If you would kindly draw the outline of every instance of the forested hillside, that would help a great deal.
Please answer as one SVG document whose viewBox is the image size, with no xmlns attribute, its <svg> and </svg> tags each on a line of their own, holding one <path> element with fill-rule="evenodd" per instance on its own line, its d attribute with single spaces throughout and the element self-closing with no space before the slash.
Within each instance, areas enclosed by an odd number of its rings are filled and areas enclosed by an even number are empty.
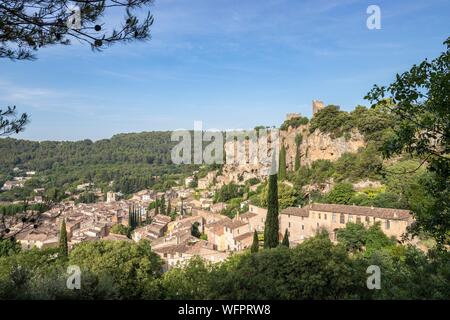
<svg viewBox="0 0 450 320">
<path fill-rule="evenodd" d="M 47 141 L 39 142 L 8 138 L 0 140 L 0 183 L 12 178 L 14 167 L 24 170 L 32 170 L 37 172 L 37 176 L 26 183 L 29 188 L 13 190 L 2 194 L 2 200 L 12 200 L 30 192 L 30 188 L 37 187 L 68 189 L 73 188 L 77 183 L 92 182 L 104 187 L 114 180 L 113 190 L 131 193 L 147 187 L 154 186 L 158 181 L 155 177 L 193 171 L 193 166 L 178 166 L 171 164 L 170 151 L 175 143 L 170 141 L 170 131 L 164 132 L 151 132 L 120 134 L 114 136 L 110 139 L 101 140 L 94 142 L 87 140 L 72 142 Z M 172 179 L 164 179 L 163 183 L 170 185 Z"/>
</svg>

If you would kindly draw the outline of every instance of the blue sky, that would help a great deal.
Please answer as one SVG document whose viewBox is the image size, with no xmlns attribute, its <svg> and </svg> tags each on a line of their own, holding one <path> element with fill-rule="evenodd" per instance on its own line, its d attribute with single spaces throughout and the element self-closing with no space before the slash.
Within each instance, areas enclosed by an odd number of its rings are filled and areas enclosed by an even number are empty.
<svg viewBox="0 0 450 320">
<path fill-rule="evenodd" d="M 52 47 L 39 51 L 37 62 L 0 60 L 0 106 L 17 105 L 20 111 L 29 113 L 32 120 L 25 132 L 14 137 L 36 140 L 70 140 L 107 138 L 118 133 L 177 129 L 181 128 L 192 129 L 194 120 L 203 120 L 204 129 L 252 128 L 257 125 L 280 125 L 288 112 L 299 112 L 307 116 L 311 116 L 311 99 L 321 99 L 327 104 L 336 104 L 349 111 L 359 104 L 367 105 L 363 98 L 374 84 L 389 84 L 397 73 L 426 58 L 436 57 L 443 49 L 442 43 L 450 34 L 450 2 L 446 0 L 417 1 L 413 0 L 380 1 L 330 0 L 299 1 L 295 0 L 156 0 L 151 10 L 155 18 L 151 41 L 116 46 L 99 53 L 92 52 L 86 45 L 75 44 L 69 47 Z M 381 30 L 370 30 L 366 28 L 367 8 L 371 3 L 381 7 Z"/>
</svg>

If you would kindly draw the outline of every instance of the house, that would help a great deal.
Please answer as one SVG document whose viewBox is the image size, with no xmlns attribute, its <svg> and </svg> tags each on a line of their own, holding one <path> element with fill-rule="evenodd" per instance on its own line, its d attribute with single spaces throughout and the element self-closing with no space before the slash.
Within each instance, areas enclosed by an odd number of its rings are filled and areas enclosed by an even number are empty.
<svg viewBox="0 0 450 320">
<path fill-rule="evenodd" d="M 328 231 L 332 240 L 336 240 L 336 231 L 341 228 L 344 228 L 346 224 L 350 222 L 363 224 L 369 226 L 379 222 L 382 230 L 387 236 L 399 239 L 405 233 L 407 228 L 414 221 L 409 210 L 370 207 L 351 205 L 327 204 L 321 204 L 316 203 L 300 208 L 289 208 L 282 210 L 279 217 L 280 221 L 280 233 L 287 229 L 292 242 L 300 242 L 305 239 L 315 235 L 318 230 L 323 229 Z"/>
<path fill-rule="evenodd" d="M 228 217 L 224 217 L 223 219 L 209 223 L 205 225 L 204 232 L 206 235 L 209 242 L 213 244 L 215 250 L 222 251 L 227 251 L 228 247 L 225 237 L 225 230 L 224 225 L 232 220 Z"/>
<path fill-rule="evenodd" d="M 17 239 L 21 245 L 23 250 L 31 249 L 34 247 L 41 249 L 59 247 L 59 238 L 56 232 L 52 232 L 51 230 L 36 230 L 34 229 L 26 233 L 20 234 L 17 237 Z"/>
<path fill-rule="evenodd" d="M 246 233 L 239 235 L 234 238 L 234 245 L 237 251 L 242 251 L 252 246 L 253 240 L 254 232 L 246 232 Z"/>
<path fill-rule="evenodd" d="M 213 199 L 207 198 L 200 198 L 201 208 L 204 209 L 210 209 L 210 208 L 213 204 Z"/>
<path fill-rule="evenodd" d="M 210 211 L 214 213 L 220 213 L 227 208 L 227 204 L 223 202 L 219 202 L 219 203 L 214 204 L 210 207 Z"/>
<path fill-rule="evenodd" d="M 224 237 L 227 251 L 237 251 L 241 250 L 239 244 L 235 239 L 235 238 L 239 236 L 247 233 L 251 233 L 250 226 L 249 224 L 240 220 L 234 219 L 236 220 L 229 221 L 223 224 L 224 230 Z"/>
<path fill-rule="evenodd" d="M 161 214 L 157 214 L 153 219 L 151 224 L 138 228 L 133 232 L 132 239 L 137 242 L 142 239 L 150 240 L 162 237 L 167 230 L 167 227 L 172 218 Z"/>
<path fill-rule="evenodd" d="M 250 225 L 250 229 L 251 231 L 256 230 L 260 232 L 264 230 L 266 216 L 267 214 L 267 209 L 258 207 L 253 205 L 249 205 L 249 211 L 245 213 L 241 214 L 240 214 L 235 218 L 240 220 L 249 224 Z"/>
<path fill-rule="evenodd" d="M 8 180 L 10 181 L 6 181 L 1 189 L 2 190 L 12 190 L 14 188 L 23 188 L 24 186 L 24 182 L 22 181 L 12 180 Z"/>
<path fill-rule="evenodd" d="M 214 250 L 212 246 L 209 242 L 202 240 L 196 240 L 198 241 L 174 245 L 167 246 L 153 249 L 166 263 L 163 269 L 167 270 L 176 266 L 183 266 L 187 262 L 193 257 L 196 256 L 200 257 L 209 262 L 214 263 L 224 261 L 228 257 L 228 253 L 221 252 Z"/>
</svg>

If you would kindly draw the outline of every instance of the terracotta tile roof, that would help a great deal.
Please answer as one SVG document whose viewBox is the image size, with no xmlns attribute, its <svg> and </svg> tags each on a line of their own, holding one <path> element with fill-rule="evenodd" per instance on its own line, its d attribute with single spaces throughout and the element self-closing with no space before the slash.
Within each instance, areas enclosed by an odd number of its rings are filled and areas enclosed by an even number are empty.
<svg viewBox="0 0 450 320">
<path fill-rule="evenodd" d="M 245 212 L 247 213 L 240 214 L 239 217 L 241 219 L 249 219 L 253 217 L 258 216 L 258 214 L 250 212 Z"/>
<path fill-rule="evenodd" d="M 246 233 L 245 233 L 235 237 L 234 238 L 235 241 L 239 241 L 238 242 L 248 238 L 252 238 L 254 234 L 254 232 L 248 232 Z"/>
<path fill-rule="evenodd" d="M 248 223 L 243 221 L 237 220 L 233 220 L 224 224 L 224 227 L 226 227 L 230 229 L 235 229 L 248 224 Z"/>
<path fill-rule="evenodd" d="M 351 205 L 325 204 L 320 204 L 316 203 L 307 206 L 306 209 L 310 210 L 337 213 L 341 213 L 355 215 L 369 216 L 383 219 L 402 220 L 406 220 L 411 218 L 411 212 L 408 210 L 397 209 L 383 208 L 370 207 Z"/>
<path fill-rule="evenodd" d="M 309 212 L 308 209 L 304 208 L 292 207 L 288 207 L 280 212 L 280 214 L 290 215 L 302 217 L 307 217 L 309 216 Z"/>
<path fill-rule="evenodd" d="M 168 254 L 173 255 L 176 253 L 184 253 L 190 249 L 188 245 L 184 244 L 179 244 L 175 245 L 171 245 L 153 249 L 155 252 L 163 254 Z"/>
</svg>

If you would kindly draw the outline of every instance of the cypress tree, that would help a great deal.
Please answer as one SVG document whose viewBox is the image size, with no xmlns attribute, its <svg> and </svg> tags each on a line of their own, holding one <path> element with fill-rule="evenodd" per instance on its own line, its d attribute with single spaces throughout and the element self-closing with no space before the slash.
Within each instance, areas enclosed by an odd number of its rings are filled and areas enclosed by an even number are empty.
<svg viewBox="0 0 450 320">
<path fill-rule="evenodd" d="M 168 202 L 167 211 L 167 215 L 170 215 L 172 210 L 171 209 L 171 204 L 169 200 Z"/>
<path fill-rule="evenodd" d="M 268 207 L 266 219 L 265 223 L 264 238 L 264 248 L 272 248 L 277 247 L 279 243 L 278 234 L 279 230 L 278 211 L 279 210 L 278 203 L 278 195 L 277 174 L 269 175 L 269 184 L 268 197 L 267 201 Z"/>
<path fill-rule="evenodd" d="M 64 218 L 61 224 L 60 234 L 59 245 L 59 252 L 61 257 L 67 258 L 68 256 L 68 248 L 67 235 L 65 219 Z"/>
<path fill-rule="evenodd" d="M 128 215 L 128 225 L 131 229 L 132 227 L 132 217 L 131 206 L 129 206 Z"/>
<path fill-rule="evenodd" d="M 297 172 L 300 168 L 301 164 L 301 157 L 299 148 L 302 141 L 302 136 L 299 134 L 298 134 L 295 139 L 296 147 L 295 164 L 294 170 Z"/>
<path fill-rule="evenodd" d="M 160 213 L 164 215 L 166 214 L 165 198 L 165 196 L 162 196 L 160 206 Z"/>
<path fill-rule="evenodd" d="M 160 200 L 156 199 L 155 204 L 155 215 L 158 215 L 159 213 L 159 201 Z"/>
<path fill-rule="evenodd" d="M 253 242 L 251 248 L 251 253 L 255 253 L 259 251 L 259 241 L 257 232 L 256 230 L 254 231 Z"/>
<path fill-rule="evenodd" d="M 286 150 L 284 144 L 283 144 L 280 151 L 279 158 L 279 176 L 278 176 L 280 180 L 285 180 L 286 178 Z"/>
<path fill-rule="evenodd" d="M 289 248 L 289 236 L 288 231 L 286 228 L 285 232 L 281 245 Z"/>
</svg>

